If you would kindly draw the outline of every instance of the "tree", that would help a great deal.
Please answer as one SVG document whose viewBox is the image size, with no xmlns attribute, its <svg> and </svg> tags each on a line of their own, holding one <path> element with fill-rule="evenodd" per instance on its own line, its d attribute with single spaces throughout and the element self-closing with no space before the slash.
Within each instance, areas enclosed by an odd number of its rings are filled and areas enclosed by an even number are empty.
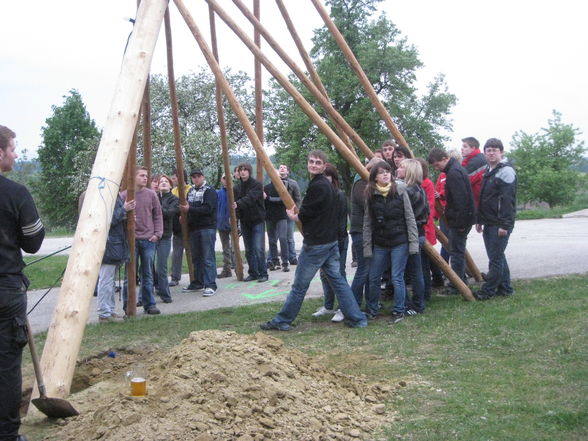
<svg viewBox="0 0 588 441">
<path fill-rule="evenodd" d="M 330 0 L 331 16 L 348 43 L 380 98 L 415 154 L 423 156 L 434 146 L 439 146 L 446 138 L 440 134 L 441 129 L 450 130 L 452 126 L 448 114 L 456 102 L 456 97 L 448 92 L 443 75 L 438 75 L 429 85 L 425 95 L 419 96 L 416 85 L 416 70 L 422 66 L 416 49 L 410 45 L 393 23 L 382 14 L 375 19 L 371 19 L 380 0 Z M 369 146 L 375 149 L 391 136 L 335 41 L 326 28 L 315 30 L 311 55 L 333 105 Z M 354 174 L 346 162 L 335 153 L 328 140 L 295 104 L 293 100 L 274 80 L 266 97 L 267 139 L 274 143 L 279 160 L 288 164 L 298 172 L 305 170 L 306 153 L 314 147 L 330 151 L 330 160 L 336 164 L 348 189 Z M 315 104 L 311 94 L 291 78 L 310 103 Z"/>
<path fill-rule="evenodd" d="M 83 152 L 94 151 L 94 156 L 99 142 L 99 133 L 95 123 L 88 113 L 80 95 L 77 91 L 72 89 L 68 96 L 64 96 L 64 102 L 62 106 L 52 106 L 53 115 L 46 119 L 42 132 L 43 143 L 38 150 L 38 154 L 41 170 L 38 179 L 34 182 L 33 187 L 45 223 L 51 227 L 57 226 L 71 228 L 75 225 L 78 215 L 77 206 L 78 198 L 86 183 L 87 179 L 82 183 L 79 178 L 80 175 L 88 176 L 93 162 L 81 163 L 75 159 Z"/>
<path fill-rule="evenodd" d="M 514 148 L 508 155 L 517 168 L 518 186 L 518 197 L 521 202 L 547 202 L 550 207 L 570 202 L 574 197 L 580 181 L 579 173 L 576 168 L 582 161 L 582 155 L 585 150 L 584 142 L 577 142 L 575 138 L 582 133 L 570 124 L 562 123 L 562 114 L 553 109 L 553 118 L 548 121 L 548 127 L 543 129 L 540 133 L 530 134 L 520 131 L 514 134 L 511 143 Z"/>
<path fill-rule="evenodd" d="M 189 172 L 191 168 L 203 168 L 209 183 L 218 187 L 223 171 L 220 136 L 216 106 L 214 77 L 208 68 L 201 68 L 200 71 L 180 77 L 176 82 L 176 92 L 178 100 L 180 131 L 185 166 Z M 152 152 L 153 172 L 161 172 L 170 173 L 175 166 L 175 156 L 172 114 L 167 76 L 153 75 L 150 82 L 152 129 Z M 254 96 L 249 84 L 250 78 L 243 72 L 233 73 L 229 71 L 224 73 L 239 101 L 250 117 L 250 121 L 254 122 Z M 229 148 L 232 153 L 251 151 L 249 141 L 241 125 L 225 100 L 224 106 Z M 140 161 L 143 154 L 142 143 L 140 139 L 138 156 Z"/>
</svg>

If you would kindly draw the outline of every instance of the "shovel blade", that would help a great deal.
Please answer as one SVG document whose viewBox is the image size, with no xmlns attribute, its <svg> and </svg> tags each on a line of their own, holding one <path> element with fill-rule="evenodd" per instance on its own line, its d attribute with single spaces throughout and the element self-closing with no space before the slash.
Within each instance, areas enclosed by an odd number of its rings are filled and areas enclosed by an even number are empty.
<svg viewBox="0 0 588 441">
<path fill-rule="evenodd" d="M 65 418 L 79 415 L 79 412 L 66 400 L 58 398 L 40 397 L 32 400 L 33 405 L 39 409 L 42 413 L 51 418 Z"/>
</svg>

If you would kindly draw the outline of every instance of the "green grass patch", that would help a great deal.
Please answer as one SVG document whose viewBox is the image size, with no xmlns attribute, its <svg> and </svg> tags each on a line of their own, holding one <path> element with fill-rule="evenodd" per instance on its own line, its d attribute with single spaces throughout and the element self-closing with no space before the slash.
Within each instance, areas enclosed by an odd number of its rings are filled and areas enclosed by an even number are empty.
<svg viewBox="0 0 588 441">
<path fill-rule="evenodd" d="M 387 404 L 397 412 L 397 417 L 385 429 L 388 440 L 441 441 L 449 440 L 578 441 L 588 439 L 588 322 L 585 317 L 588 306 L 588 274 L 539 280 L 516 281 L 516 296 L 469 304 L 458 298 L 433 297 L 426 313 L 391 326 L 385 316 L 373 321 L 364 329 L 350 329 L 330 323 L 329 317 L 312 318 L 311 314 L 320 303 L 320 299 L 305 302 L 292 331 L 271 334 L 283 339 L 286 345 L 311 355 L 330 368 L 349 374 L 365 376 L 374 381 L 396 384 L 403 380 L 408 384 L 396 393 Z M 177 344 L 192 331 L 211 329 L 229 330 L 247 334 L 259 331 L 258 324 L 271 318 L 282 304 L 268 303 L 170 316 L 149 317 L 124 323 L 88 326 L 83 341 L 80 356 L 85 357 L 115 348 L 158 345 L 162 351 Z"/>
<path fill-rule="evenodd" d="M 560 218 L 565 214 L 586 209 L 588 208 L 588 193 L 579 193 L 576 197 L 573 203 L 569 204 L 570 205 L 557 206 L 550 208 L 541 208 L 522 210 L 517 211 L 517 215 L 516 216 L 517 220 L 526 220 L 550 218 Z"/>
</svg>

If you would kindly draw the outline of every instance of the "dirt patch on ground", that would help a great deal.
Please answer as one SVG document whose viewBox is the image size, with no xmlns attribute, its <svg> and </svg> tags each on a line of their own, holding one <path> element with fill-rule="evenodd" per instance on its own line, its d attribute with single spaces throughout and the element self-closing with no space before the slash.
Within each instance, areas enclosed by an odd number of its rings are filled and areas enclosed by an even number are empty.
<svg viewBox="0 0 588 441">
<path fill-rule="evenodd" d="M 71 440 L 146 441 L 289 440 L 317 440 L 380 439 L 378 428 L 393 420 L 392 410 L 384 404 L 394 389 L 394 385 L 369 383 L 363 379 L 337 373 L 318 364 L 301 352 L 285 348 L 281 340 L 261 333 L 251 336 L 219 331 L 202 331 L 193 333 L 179 345 L 168 352 L 142 352 L 140 357 L 149 370 L 147 397 L 130 398 L 122 375 L 137 358 L 137 353 L 119 354 L 114 358 L 101 357 L 83 362 L 76 373 L 79 388 L 88 387 L 69 398 L 82 415 L 58 423 L 65 425 L 50 439 Z"/>
</svg>

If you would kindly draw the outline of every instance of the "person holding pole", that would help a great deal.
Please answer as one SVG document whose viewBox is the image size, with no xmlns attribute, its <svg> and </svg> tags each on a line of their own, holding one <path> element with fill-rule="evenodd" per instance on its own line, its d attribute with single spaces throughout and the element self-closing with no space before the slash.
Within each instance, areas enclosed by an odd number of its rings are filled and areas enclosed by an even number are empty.
<svg viewBox="0 0 588 441">
<path fill-rule="evenodd" d="M 297 181 L 289 177 L 290 170 L 288 166 L 284 164 L 280 164 L 278 170 L 280 177 L 284 182 L 288 192 L 294 201 L 297 207 L 300 207 L 301 201 L 301 193 Z M 297 257 L 294 236 L 294 222 L 288 217 L 288 260 L 291 266 L 297 265 Z"/>
<path fill-rule="evenodd" d="M 181 274 L 184 251 L 184 247 L 180 219 L 180 213 L 178 212 L 173 221 L 173 229 L 171 262 L 171 281 L 169 282 L 169 286 L 177 286 L 181 278 Z M 187 174 L 185 170 L 181 170 L 179 174 L 175 168 L 171 176 L 173 185 L 172 192 L 173 195 L 179 198 L 179 184 L 183 185 L 185 196 L 193 186 L 187 183 Z"/>
<path fill-rule="evenodd" d="M 326 154 L 318 149 L 309 153 L 307 169 L 311 177 L 306 194 L 299 211 L 294 207 L 286 211 L 290 219 L 302 222 L 303 244 L 296 270 L 292 288 L 280 312 L 269 321 L 260 325 L 261 330 L 273 330 L 288 331 L 299 312 L 310 284 L 319 269 L 323 270 L 331 285 L 336 296 L 341 310 L 345 318 L 345 324 L 350 327 L 367 327 L 367 320 L 364 313 L 360 309 L 347 282 L 340 272 L 339 260 L 338 229 L 333 226 L 338 224 L 337 219 L 337 196 L 334 187 L 324 175 L 327 161 Z"/>
<path fill-rule="evenodd" d="M 21 371 L 22 351 L 27 342 L 26 317 L 28 279 L 23 273 L 24 263 L 21 250 L 30 253 L 36 253 L 40 248 L 44 239 L 45 231 L 30 193 L 25 187 L 0 175 L 0 260 L 0 440 L 28 441 L 26 437 L 18 434 L 20 426 L 20 417 L 19 413 L 22 391 L 22 375 Z M 15 133 L 7 127 L 0 125 L 0 173 L 11 171 L 17 157 L 16 148 Z"/>
</svg>

